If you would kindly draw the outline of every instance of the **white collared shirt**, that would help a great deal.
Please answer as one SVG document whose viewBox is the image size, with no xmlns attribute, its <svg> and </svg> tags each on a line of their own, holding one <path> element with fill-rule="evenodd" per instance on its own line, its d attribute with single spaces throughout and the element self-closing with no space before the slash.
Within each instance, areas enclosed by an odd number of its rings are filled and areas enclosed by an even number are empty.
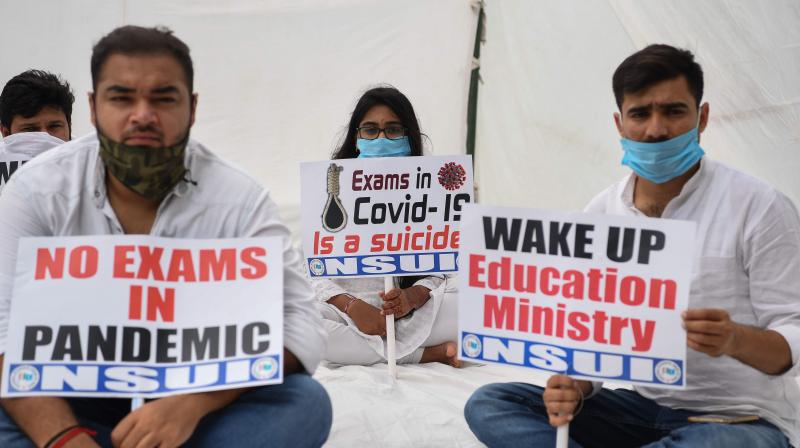
<svg viewBox="0 0 800 448">
<path fill-rule="evenodd" d="M 700 169 L 684 186 L 680 194 L 670 201 L 662 214 L 662 218 L 697 222 L 696 244 L 689 302 L 689 308 L 716 308 L 728 311 L 732 320 L 738 323 L 775 331 L 783 336 L 791 349 L 793 368 L 783 375 L 767 375 L 729 356 L 715 358 L 687 348 L 687 387 L 684 391 L 637 387 L 639 393 L 663 406 L 713 413 L 756 414 L 779 427 L 796 447 L 800 442 L 800 424 L 798 418 L 800 391 L 795 377 L 800 356 L 800 221 L 797 210 L 787 197 L 763 182 L 717 162 L 703 158 Z M 632 174 L 596 196 L 587 207 L 586 212 L 645 217 L 632 203 L 636 176 Z"/>
<path fill-rule="evenodd" d="M 299 360 L 308 372 L 313 373 L 325 351 L 325 342 L 320 318 L 314 307 L 313 293 L 300 268 L 300 253 L 291 246 L 289 231 L 279 218 L 277 207 L 270 198 L 268 191 L 255 180 L 221 159 L 192 139 L 187 146 L 185 162 L 193 183 L 180 182 L 160 204 L 150 235 L 164 237 L 187 238 L 223 238 L 277 236 L 284 238 L 284 344 Z M 6 351 L 9 310 L 15 269 L 18 238 L 28 236 L 116 235 L 124 232 L 106 196 L 105 168 L 98 156 L 98 141 L 95 134 L 89 134 L 37 157 L 16 172 L 0 196 L 0 354 Z"/>
</svg>

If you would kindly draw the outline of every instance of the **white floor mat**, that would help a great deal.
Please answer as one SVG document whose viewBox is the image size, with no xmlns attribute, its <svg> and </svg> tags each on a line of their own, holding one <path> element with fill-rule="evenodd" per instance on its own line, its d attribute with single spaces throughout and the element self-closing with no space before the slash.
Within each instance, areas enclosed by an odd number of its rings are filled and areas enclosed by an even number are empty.
<svg viewBox="0 0 800 448">
<path fill-rule="evenodd" d="M 398 380 L 390 380 L 385 363 L 369 366 L 320 367 L 314 375 L 328 391 L 333 404 L 333 426 L 326 447 L 338 448 L 363 446 L 373 448 L 398 447 L 484 447 L 472 434 L 463 418 L 463 407 L 470 395 L 481 385 L 496 382 L 522 381 L 542 385 L 547 378 L 547 374 L 492 365 L 473 365 L 459 369 L 438 363 L 398 366 Z"/>
</svg>

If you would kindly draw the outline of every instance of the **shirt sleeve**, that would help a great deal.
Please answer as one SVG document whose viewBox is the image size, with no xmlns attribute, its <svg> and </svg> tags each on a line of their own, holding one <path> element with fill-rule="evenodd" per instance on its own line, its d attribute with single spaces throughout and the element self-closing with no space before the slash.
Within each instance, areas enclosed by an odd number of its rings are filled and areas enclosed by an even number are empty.
<svg viewBox="0 0 800 448">
<path fill-rule="evenodd" d="M 280 220 L 277 206 L 269 197 L 268 193 L 263 189 L 256 199 L 251 213 L 243 213 L 240 236 L 247 237 L 280 236 L 283 240 L 284 282 L 284 347 L 296 356 L 308 373 L 313 374 L 325 353 L 326 343 L 320 315 L 314 306 L 314 295 L 307 279 L 301 268 L 301 254 L 292 244 L 289 230 Z"/>
<path fill-rule="evenodd" d="M 10 306 L 16 266 L 18 244 L 20 237 L 33 236 L 48 236 L 52 234 L 36 211 L 36 202 L 29 193 L 25 192 L 23 184 L 13 177 L 0 194 L 0 353 L 6 353 Z"/>
<path fill-rule="evenodd" d="M 432 291 L 436 289 L 444 283 L 445 277 L 444 275 L 430 275 L 420 279 L 414 283 L 414 286 L 422 286 Z"/>
<path fill-rule="evenodd" d="M 322 278 L 311 279 L 311 284 L 313 288 L 316 300 L 320 302 L 326 302 L 333 297 L 340 294 L 347 294 L 348 292 L 342 287 L 330 279 Z"/>
<path fill-rule="evenodd" d="M 766 208 L 761 218 L 756 220 L 756 224 L 745 230 L 745 238 L 743 252 L 745 269 L 749 276 L 750 294 L 752 305 L 760 328 L 772 330 L 782 335 L 786 340 L 791 350 L 792 365 L 796 367 L 800 358 L 800 219 L 797 211 L 789 199 L 778 192 Z"/>
</svg>

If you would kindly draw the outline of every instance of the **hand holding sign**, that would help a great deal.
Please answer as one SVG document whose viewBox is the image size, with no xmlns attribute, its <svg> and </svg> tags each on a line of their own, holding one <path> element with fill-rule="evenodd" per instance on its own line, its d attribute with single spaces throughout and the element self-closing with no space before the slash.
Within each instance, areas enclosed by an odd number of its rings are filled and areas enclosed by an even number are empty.
<svg viewBox="0 0 800 448">
<path fill-rule="evenodd" d="M 682 313 L 683 325 L 687 332 L 687 344 L 690 348 L 717 358 L 722 355 L 731 355 L 736 347 L 737 331 L 738 325 L 731 320 L 728 312 L 720 309 L 688 309 Z"/>
<path fill-rule="evenodd" d="M 144 446 L 177 447 L 186 442 L 192 434 L 204 413 L 197 411 L 202 408 L 198 402 L 202 400 L 202 396 L 196 395 L 167 397 L 150 402 L 131 413 L 121 420 L 112 432 L 111 437 L 114 446 Z"/>
</svg>

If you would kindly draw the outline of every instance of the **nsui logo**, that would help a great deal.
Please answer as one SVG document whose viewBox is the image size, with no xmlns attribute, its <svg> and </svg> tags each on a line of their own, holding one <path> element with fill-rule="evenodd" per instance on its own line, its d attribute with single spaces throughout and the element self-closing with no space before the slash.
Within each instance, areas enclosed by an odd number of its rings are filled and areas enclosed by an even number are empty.
<svg viewBox="0 0 800 448">
<path fill-rule="evenodd" d="M 19 366 L 12 370 L 10 378 L 11 387 L 19 391 L 29 391 L 36 387 L 40 379 L 40 375 L 37 369 L 31 366 L 24 366 Z"/>
<path fill-rule="evenodd" d="M 258 358 L 252 365 L 251 370 L 252 375 L 257 379 L 263 380 L 272 378 L 278 374 L 278 365 L 275 359 L 271 357 Z"/>
<path fill-rule="evenodd" d="M 313 274 L 318 276 L 324 274 L 325 270 L 325 267 L 323 262 L 319 259 L 312 259 L 309 263 L 309 267 L 311 271 Z"/>
<path fill-rule="evenodd" d="M 668 384 L 672 384 L 678 381 L 681 377 L 681 369 L 675 362 L 667 360 L 663 360 L 656 364 L 655 371 L 657 378 L 664 383 Z"/>
<path fill-rule="evenodd" d="M 479 356 L 482 350 L 482 346 L 480 340 L 476 335 L 472 334 L 467 334 L 462 341 L 462 348 L 465 354 L 471 358 L 475 358 Z"/>
</svg>

